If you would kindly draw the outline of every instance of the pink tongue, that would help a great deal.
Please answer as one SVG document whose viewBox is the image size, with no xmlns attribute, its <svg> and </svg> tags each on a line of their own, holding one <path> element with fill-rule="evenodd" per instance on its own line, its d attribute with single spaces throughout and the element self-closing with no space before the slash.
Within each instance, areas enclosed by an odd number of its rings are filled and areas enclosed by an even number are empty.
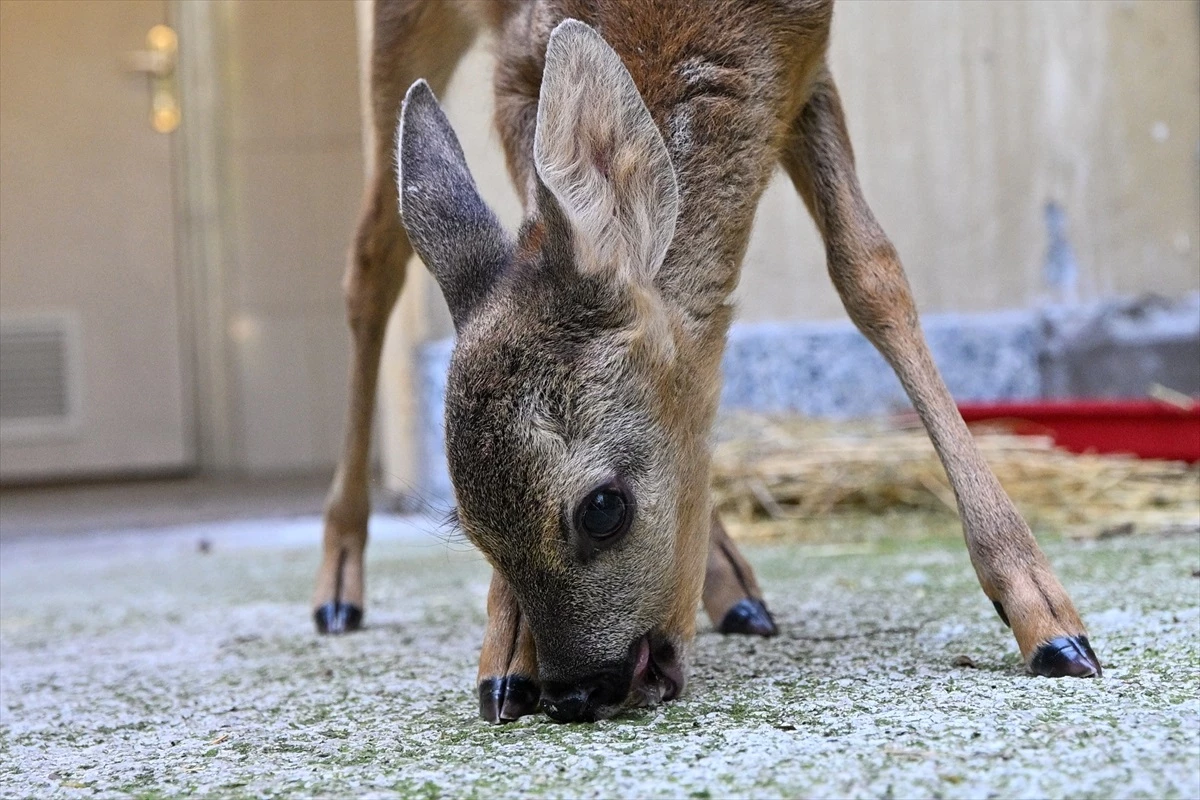
<svg viewBox="0 0 1200 800">
<path fill-rule="evenodd" d="M 639 651 L 634 673 L 634 683 L 644 683 L 648 669 L 650 654 L 650 647 L 648 638 L 643 638 L 640 643 Z"/>
</svg>

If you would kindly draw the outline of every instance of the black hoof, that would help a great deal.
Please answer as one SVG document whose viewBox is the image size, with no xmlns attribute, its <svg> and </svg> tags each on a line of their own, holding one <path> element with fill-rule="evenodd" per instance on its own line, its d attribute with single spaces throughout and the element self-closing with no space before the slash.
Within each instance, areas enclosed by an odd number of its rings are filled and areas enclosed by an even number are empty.
<svg viewBox="0 0 1200 800">
<path fill-rule="evenodd" d="M 725 615 L 718 627 L 719 632 L 723 634 L 739 634 L 769 637 L 777 635 L 778 629 L 771 615 L 762 600 L 754 598 L 744 598 L 732 607 Z"/>
<path fill-rule="evenodd" d="M 540 698 L 540 689 L 537 683 L 525 677 L 517 675 L 511 675 L 506 677 L 485 679 L 479 686 L 480 715 L 486 722 L 497 723 L 512 721 L 536 711 Z"/>
<path fill-rule="evenodd" d="M 360 608 L 351 604 L 344 604 L 330 601 L 314 610 L 313 615 L 316 627 L 319 633 L 326 634 L 340 634 L 354 631 L 360 629 L 363 613 Z"/>
<path fill-rule="evenodd" d="M 1033 674 L 1048 677 L 1098 677 L 1102 675 L 1101 664 L 1090 646 L 1087 637 L 1082 635 L 1069 637 L 1057 637 L 1042 644 L 1033 655 L 1029 668 Z"/>
</svg>

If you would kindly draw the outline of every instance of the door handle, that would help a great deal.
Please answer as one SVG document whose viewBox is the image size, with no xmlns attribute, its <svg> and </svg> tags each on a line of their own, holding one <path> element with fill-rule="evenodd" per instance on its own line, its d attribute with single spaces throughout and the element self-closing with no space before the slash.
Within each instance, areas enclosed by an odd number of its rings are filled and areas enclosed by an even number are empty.
<svg viewBox="0 0 1200 800">
<path fill-rule="evenodd" d="M 125 71 L 147 75 L 151 93 L 150 124 L 156 132 L 167 134 L 175 130 L 180 125 L 181 115 L 177 89 L 176 72 L 178 57 L 178 36 L 170 26 L 160 24 L 152 27 L 147 33 L 145 50 L 133 51 L 123 54 L 122 63 Z"/>
</svg>

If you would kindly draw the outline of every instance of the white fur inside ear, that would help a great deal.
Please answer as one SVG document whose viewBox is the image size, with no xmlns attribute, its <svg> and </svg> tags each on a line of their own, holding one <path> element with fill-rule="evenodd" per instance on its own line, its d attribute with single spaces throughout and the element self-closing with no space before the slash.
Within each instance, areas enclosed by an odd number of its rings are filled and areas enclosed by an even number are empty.
<svg viewBox="0 0 1200 800">
<path fill-rule="evenodd" d="M 630 75 L 616 53 L 595 30 L 576 20 L 565 20 L 553 31 L 548 46 L 539 102 L 534 147 L 535 165 L 542 182 L 550 189 L 572 224 L 577 268 L 589 275 L 610 272 L 620 280 L 645 285 L 652 283 L 673 238 L 678 210 L 678 190 L 674 171 L 664 141 Z"/>
</svg>

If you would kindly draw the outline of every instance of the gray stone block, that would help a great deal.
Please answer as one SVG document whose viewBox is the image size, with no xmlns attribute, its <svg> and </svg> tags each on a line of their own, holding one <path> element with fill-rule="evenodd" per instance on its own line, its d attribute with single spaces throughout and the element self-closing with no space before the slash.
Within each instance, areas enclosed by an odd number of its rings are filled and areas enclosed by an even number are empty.
<svg viewBox="0 0 1200 800">
<path fill-rule="evenodd" d="M 911 407 L 897 378 L 878 352 L 849 322 L 843 323 L 773 323 L 734 325 L 723 362 L 725 381 L 722 393 L 722 408 L 769 412 L 798 412 L 817 417 L 853 417 L 890 412 Z M 1041 395 L 1038 356 L 1041 343 L 1038 318 L 1034 312 L 1018 311 L 983 315 L 930 315 L 922 321 L 933 356 L 956 399 L 1028 399 Z"/>
<path fill-rule="evenodd" d="M 446 501 L 453 497 L 453 489 L 446 464 L 444 426 L 446 378 L 453 346 L 453 339 L 444 339 L 427 343 L 420 348 L 418 355 L 419 392 L 421 419 L 420 423 L 421 439 L 420 463 L 425 467 L 422 471 L 425 483 L 419 490 L 438 502 Z"/>
<path fill-rule="evenodd" d="M 1152 299 L 1108 302 L 1093 306 L 978 314 L 926 315 L 923 325 L 931 351 L 954 397 L 961 401 L 1031 400 L 1041 397 L 1143 397 L 1154 382 L 1190 394 L 1200 394 L 1200 294 L 1175 302 Z M 740 324 L 732 327 L 723 363 L 722 408 L 766 412 L 797 412 L 817 417 L 851 417 L 890 413 L 911 407 L 901 387 L 885 361 L 849 322 Z M 418 490 L 441 502 L 453 497 L 443 450 L 444 391 L 453 341 L 443 340 L 425 344 L 418 353 L 422 422 L 421 454 L 426 483 Z"/>
<path fill-rule="evenodd" d="M 1098 306 L 1051 308 L 1044 311 L 1043 334 L 1045 344 L 1041 360 L 1042 380 L 1046 397 L 1145 397 L 1153 385 L 1158 384 L 1192 396 L 1200 395 L 1200 292 L 1180 300 L 1172 301 L 1152 296 L 1129 300 L 1112 300 Z"/>
<path fill-rule="evenodd" d="M 893 412 L 910 407 L 898 380 L 874 348 L 849 322 L 842 323 L 750 324 L 733 326 L 723 361 L 724 383 L 721 400 L 722 408 L 768 412 L 792 411 L 820 417 L 852 417 Z M 1041 347 L 1040 320 L 1035 312 L 1018 311 L 984 315 L 931 315 L 922 322 L 934 356 L 952 392 L 960 399 L 1029 399 L 1041 395 L 1038 355 Z M 452 497 L 452 489 L 445 463 L 443 422 L 445 382 L 453 341 L 441 340 L 424 345 L 418 353 L 422 418 L 422 463 L 426 465 L 425 484 L 420 491 L 440 500 Z"/>
</svg>

